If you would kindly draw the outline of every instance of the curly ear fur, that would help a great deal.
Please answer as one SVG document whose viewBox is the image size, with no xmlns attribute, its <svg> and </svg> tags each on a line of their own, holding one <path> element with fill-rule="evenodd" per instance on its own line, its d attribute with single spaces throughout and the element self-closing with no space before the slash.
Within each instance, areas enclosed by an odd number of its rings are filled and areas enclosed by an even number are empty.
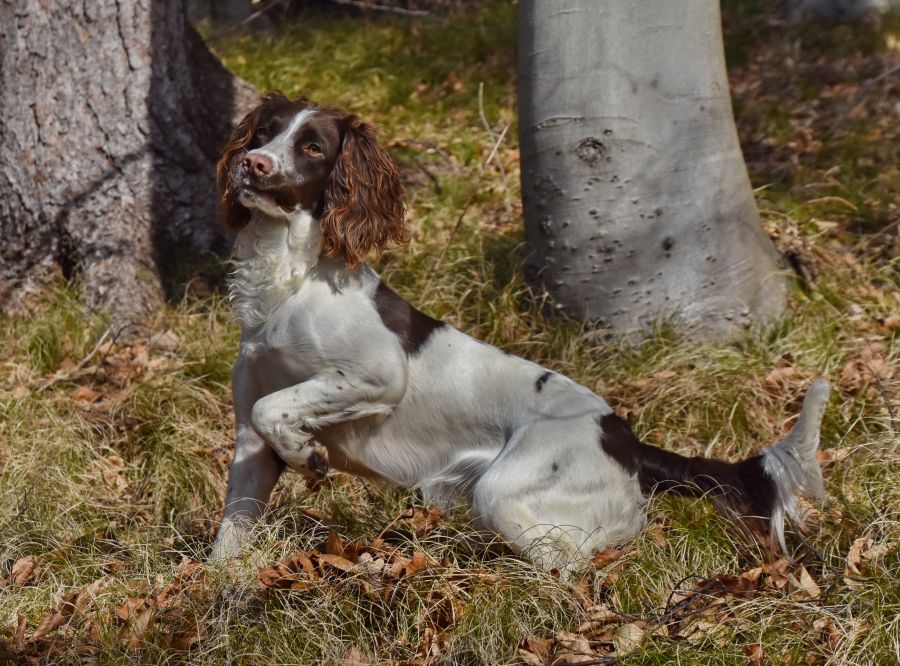
<svg viewBox="0 0 900 666">
<path fill-rule="evenodd" d="M 392 242 L 402 243 L 406 241 L 405 210 L 402 187 L 397 167 L 386 151 L 377 143 L 375 127 L 352 116 L 347 121 L 340 153 L 323 196 L 323 208 L 320 220 L 324 252 L 330 257 L 344 260 L 351 269 L 363 262 L 372 248 L 380 252 Z"/>
<path fill-rule="evenodd" d="M 242 119 L 233 132 L 216 166 L 216 181 L 220 196 L 219 210 L 227 229 L 237 233 L 249 220 L 251 213 L 236 200 L 237 192 L 233 178 L 234 168 L 237 162 L 243 158 L 254 135 L 260 119 L 265 109 L 274 102 L 287 102 L 287 98 L 281 92 L 272 92 L 262 97 L 260 103 Z"/>
</svg>

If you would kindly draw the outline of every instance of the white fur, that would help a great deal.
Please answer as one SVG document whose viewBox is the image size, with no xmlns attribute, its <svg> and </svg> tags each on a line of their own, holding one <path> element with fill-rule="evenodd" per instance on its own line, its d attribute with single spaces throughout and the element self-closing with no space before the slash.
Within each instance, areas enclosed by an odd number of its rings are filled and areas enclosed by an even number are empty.
<svg viewBox="0 0 900 666">
<path fill-rule="evenodd" d="M 787 551 L 784 534 L 784 520 L 787 515 L 799 522 L 801 518 L 796 505 L 795 495 L 799 493 L 815 499 L 821 499 L 826 495 L 821 470 L 815 455 L 819 445 L 819 428 L 831 386 L 825 380 L 818 380 L 811 385 L 807 392 L 797 422 L 785 438 L 764 452 L 764 471 L 775 483 L 777 491 L 777 500 L 770 523 L 772 535 L 783 551 Z"/>
<path fill-rule="evenodd" d="M 283 299 L 295 292 L 317 261 L 321 248 L 321 240 L 318 221 L 302 209 L 283 219 L 257 214 L 254 223 L 246 226 L 236 239 L 234 268 L 229 285 L 229 296 L 237 316 L 245 327 L 253 329 L 264 323 L 271 312 Z"/>
</svg>

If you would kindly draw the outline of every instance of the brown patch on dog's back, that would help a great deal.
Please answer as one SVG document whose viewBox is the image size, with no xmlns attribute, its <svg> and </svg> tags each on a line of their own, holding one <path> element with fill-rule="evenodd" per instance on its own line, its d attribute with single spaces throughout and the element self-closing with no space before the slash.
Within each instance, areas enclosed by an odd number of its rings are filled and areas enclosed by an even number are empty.
<svg viewBox="0 0 900 666">
<path fill-rule="evenodd" d="M 384 325 L 398 337 L 404 349 L 408 355 L 415 355 L 427 342 L 432 333 L 445 326 L 445 324 L 424 314 L 413 307 L 383 282 L 379 282 L 375 295 L 375 307 Z"/>
</svg>

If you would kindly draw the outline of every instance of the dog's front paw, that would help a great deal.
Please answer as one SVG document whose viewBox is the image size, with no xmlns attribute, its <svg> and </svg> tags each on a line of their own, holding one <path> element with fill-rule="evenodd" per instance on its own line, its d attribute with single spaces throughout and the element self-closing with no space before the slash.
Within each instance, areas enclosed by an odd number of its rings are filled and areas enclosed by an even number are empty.
<svg viewBox="0 0 900 666">
<path fill-rule="evenodd" d="M 215 561 L 220 561 L 232 558 L 241 554 L 248 547 L 250 540 L 250 531 L 237 522 L 226 518 L 221 524 L 209 555 L 209 559 Z"/>
<path fill-rule="evenodd" d="M 311 442 L 300 450 L 284 460 L 291 469 L 302 474 L 307 477 L 316 481 L 323 479 L 328 472 L 328 449 L 316 442 Z"/>
<path fill-rule="evenodd" d="M 288 467 L 306 476 L 317 480 L 322 478 L 327 474 L 329 467 L 327 449 L 313 439 L 311 434 L 300 431 L 286 429 L 278 434 L 277 432 L 272 445 L 278 455 Z"/>
</svg>

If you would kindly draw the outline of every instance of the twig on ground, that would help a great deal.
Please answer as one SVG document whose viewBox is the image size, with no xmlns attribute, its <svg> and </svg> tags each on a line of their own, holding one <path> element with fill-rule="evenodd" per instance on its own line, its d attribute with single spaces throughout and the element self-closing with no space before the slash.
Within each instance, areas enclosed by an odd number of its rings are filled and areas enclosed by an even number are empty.
<svg viewBox="0 0 900 666">
<path fill-rule="evenodd" d="M 885 404 L 889 417 L 889 424 L 893 434 L 898 434 L 897 419 L 892 402 L 883 384 L 879 375 L 870 368 L 877 387 Z"/>
<path fill-rule="evenodd" d="M 435 190 L 435 192 L 439 197 L 442 193 L 442 188 L 440 184 L 439 179 L 420 161 L 416 160 L 416 166 L 431 180 Z"/>
<path fill-rule="evenodd" d="M 865 99 L 877 83 L 889 77 L 900 70 L 900 64 L 897 64 L 892 67 L 890 67 L 878 75 L 866 81 L 863 84 L 855 97 L 850 102 L 846 104 L 842 112 L 835 115 L 835 117 L 828 130 L 828 134 L 832 134 L 850 117 L 849 113 Z"/>
<path fill-rule="evenodd" d="M 900 219 L 897 219 L 879 230 L 864 236 L 854 245 L 853 252 L 857 253 L 864 249 L 873 240 L 890 232 L 900 225 Z"/>
<path fill-rule="evenodd" d="M 92 378 L 95 380 L 103 364 L 122 334 L 127 330 L 133 328 L 140 329 L 141 325 L 133 322 L 123 324 L 117 329 L 113 336 L 107 349 L 101 358 L 94 371 Z"/>
<path fill-rule="evenodd" d="M 108 327 L 101 336 L 99 340 L 88 354 L 77 363 L 74 367 L 67 371 L 61 373 L 57 372 L 43 384 L 37 388 L 37 392 L 44 391 L 58 382 L 70 379 L 83 369 L 90 360 L 97 354 L 104 344 L 112 331 L 112 327 Z"/>
<path fill-rule="evenodd" d="M 410 519 L 414 517 L 414 510 L 412 508 L 407 511 L 397 516 L 390 521 L 379 533 L 375 539 L 380 539 L 390 530 L 401 520 L 406 519 Z"/>
<path fill-rule="evenodd" d="M 589 661 L 570 662 L 572 663 L 576 663 L 580 666 L 595 666 L 615 664 L 619 661 L 617 656 L 610 655 L 596 658 Z M 580 652 L 567 652 L 566 655 L 589 656 L 588 653 Z M 555 661 L 551 663 L 556 663 Z"/>
<path fill-rule="evenodd" d="M 785 517 L 803 547 L 827 568 L 832 569 L 828 565 L 827 561 L 822 553 L 806 540 L 799 527 L 790 516 L 786 515 Z"/>
<path fill-rule="evenodd" d="M 479 116 L 485 129 L 491 137 L 492 141 L 496 141 L 496 134 L 487 120 L 484 110 L 483 97 L 484 86 L 483 82 L 479 82 L 478 91 L 478 104 Z M 504 203 L 505 208 L 508 213 L 511 211 L 511 203 L 509 199 L 509 193 L 506 173 L 501 160 L 495 151 L 494 156 L 494 160 L 498 168 L 500 175 L 503 189 Z"/>
<path fill-rule="evenodd" d="M 427 151 L 432 151 L 437 155 L 438 155 L 448 164 L 452 166 L 456 171 L 457 169 L 453 164 L 453 159 L 451 155 L 437 144 L 432 142 L 415 139 L 408 139 L 403 142 L 402 146 L 417 146 Z"/>
</svg>

